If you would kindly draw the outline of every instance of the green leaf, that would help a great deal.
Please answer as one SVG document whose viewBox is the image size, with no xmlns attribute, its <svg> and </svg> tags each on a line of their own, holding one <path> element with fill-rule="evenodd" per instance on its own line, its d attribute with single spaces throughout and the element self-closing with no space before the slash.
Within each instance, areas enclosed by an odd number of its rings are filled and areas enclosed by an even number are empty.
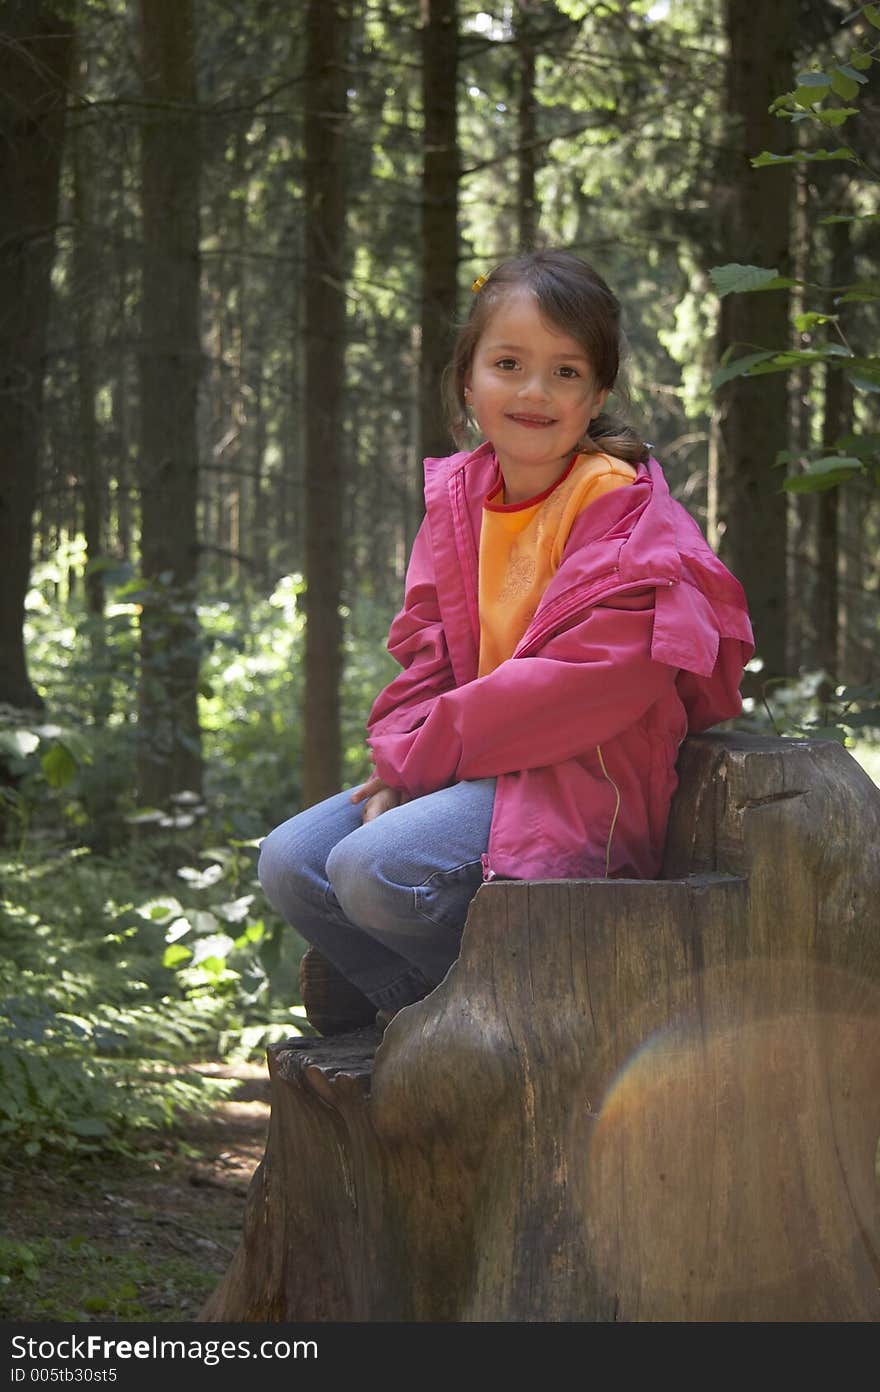
<svg viewBox="0 0 880 1392">
<path fill-rule="evenodd" d="M 192 910 L 188 912 L 188 919 L 196 932 L 203 935 L 215 932 L 219 926 L 218 919 L 211 910 Z"/>
<path fill-rule="evenodd" d="M 850 63 L 852 67 L 862 72 L 866 71 L 871 67 L 873 60 L 872 55 L 855 49 L 850 55 Z"/>
<path fill-rule="evenodd" d="M 805 332 L 816 325 L 831 322 L 837 322 L 837 316 L 827 315 L 816 312 L 808 312 L 796 315 L 794 320 L 795 326 L 800 332 Z"/>
<path fill-rule="evenodd" d="M 767 289 L 780 284 L 782 280 L 777 269 L 768 269 L 752 265 L 745 265 L 737 263 L 730 263 L 711 268 L 709 274 L 720 297 L 733 293 L 739 293 Z"/>
<path fill-rule="evenodd" d="M 787 492 L 804 493 L 828 490 L 849 479 L 862 470 L 861 460 L 850 456 L 828 456 L 811 462 L 807 470 L 800 474 L 790 476 L 785 480 L 784 487 Z"/>
<path fill-rule="evenodd" d="M 223 879 L 224 873 L 223 866 L 216 864 L 212 864 L 202 870 L 189 866 L 180 867 L 177 872 L 178 876 L 187 881 L 194 889 L 201 889 L 208 888 Z"/>
<path fill-rule="evenodd" d="M 824 491 L 828 491 L 853 477 L 852 471 L 840 471 L 836 473 L 820 476 L 815 476 L 806 474 L 791 476 L 784 481 L 783 487 L 785 491 L 798 494 Z"/>
<path fill-rule="evenodd" d="M 68 1129 L 75 1134 L 81 1136 L 107 1136 L 110 1129 L 105 1121 L 95 1118 L 77 1119 L 67 1121 Z"/>
<path fill-rule="evenodd" d="M 177 941 L 191 931 L 192 925 L 186 917 L 178 917 L 172 921 L 165 931 L 165 942 L 172 943 Z"/>
<path fill-rule="evenodd" d="M 163 922 L 183 912 L 180 902 L 172 896 L 163 896 L 147 901 L 136 909 L 137 914 L 148 921 Z"/>
<path fill-rule="evenodd" d="M 173 944 L 166 949 L 163 955 L 162 962 L 163 967 L 174 969 L 190 959 L 193 955 L 191 950 L 181 944 Z"/>
<path fill-rule="evenodd" d="M 76 773 L 76 763 L 68 748 L 60 743 L 55 743 L 41 759 L 41 764 L 45 777 L 52 788 L 59 789 L 64 787 L 72 780 Z"/>
<path fill-rule="evenodd" d="M 843 453 L 847 453 L 855 456 L 864 462 L 869 461 L 880 454 L 880 434 L 857 435 L 850 434 L 835 442 L 835 446 Z M 851 695 L 848 699 L 854 699 Z"/>
<path fill-rule="evenodd" d="M 869 358 L 862 358 L 854 357 L 848 360 L 848 365 L 851 371 L 855 372 L 872 382 L 880 382 L 880 358 L 875 357 Z"/>
<path fill-rule="evenodd" d="M 858 114 L 858 108 L 850 107 L 839 107 L 829 109 L 816 113 L 820 121 L 825 125 L 829 127 L 836 128 L 842 125 L 850 116 Z"/>
<path fill-rule="evenodd" d="M 847 380 L 859 390 L 870 393 L 880 393 L 880 383 L 874 381 L 854 373 L 846 373 Z"/>
<path fill-rule="evenodd" d="M 737 377 L 744 375 L 754 366 L 776 356 L 773 351 L 763 351 L 756 353 L 748 354 L 720 366 L 713 374 L 711 384 L 714 389 Z"/>
<path fill-rule="evenodd" d="M 855 214 L 831 214 L 818 220 L 818 225 L 823 226 L 838 223 L 869 222 L 875 222 L 880 221 L 880 213 L 859 213 Z"/>
<path fill-rule="evenodd" d="M 831 73 L 831 85 L 844 102 L 852 102 L 853 97 L 859 95 L 859 87 L 867 82 L 865 75 L 856 68 L 852 68 L 846 63 L 841 63 L 840 68 L 835 68 Z"/>
<path fill-rule="evenodd" d="M 215 905 L 215 913 L 227 923 L 238 923 L 243 922 L 254 899 L 254 894 L 249 894 L 219 905 Z"/>
<path fill-rule="evenodd" d="M 864 16 L 873 27 L 880 29 L 880 6 L 873 4 L 869 4 L 863 11 Z"/>
<path fill-rule="evenodd" d="M 832 90 L 845 101 L 850 101 L 858 94 L 859 84 L 868 81 L 862 74 L 851 68 L 843 67 L 837 67 L 830 73 Z"/>
<path fill-rule="evenodd" d="M 869 285 L 862 286 L 854 285 L 843 294 L 835 298 L 837 303 L 857 302 L 872 303 L 880 302 L 880 288 L 873 288 Z"/>
<path fill-rule="evenodd" d="M 750 160 L 752 167 L 759 168 L 773 165 L 800 162 L 840 160 L 847 160 L 858 163 L 857 157 L 851 147 L 840 147 L 834 150 L 799 151 L 788 155 L 780 155 L 765 151 Z"/>
<path fill-rule="evenodd" d="M 830 90 L 830 82 L 824 74 L 804 74 L 804 78 L 820 79 L 818 81 L 806 82 L 799 80 L 799 84 L 794 93 L 794 100 L 801 107 L 807 109 L 820 102 L 827 96 Z"/>
<path fill-rule="evenodd" d="M 846 469 L 852 471 L 857 471 L 861 469 L 861 460 L 854 456 L 833 455 L 824 457 L 811 461 L 806 472 L 815 475 L 823 475 L 838 469 Z"/>
<path fill-rule="evenodd" d="M 798 86 L 815 88 L 829 85 L 829 76 L 823 72 L 806 72 L 798 75 L 797 80 Z"/>
<path fill-rule="evenodd" d="M 90 1038 L 94 1035 L 94 1027 L 93 1023 L 83 1017 L 66 1012 L 57 1012 L 56 1019 L 71 1023 L 80 1032 L 83 1037 Z"/>
<path fill-rule="evenodd" d="M 196 942 L 192 964 L 194 967 L 200 965 L 204 967 L 209 961 L 219 960 L 222 965 L 224 960 L 234 948 L 234 941 L 228 934 L 216 933 L 204 937 Z"/>
</svg>

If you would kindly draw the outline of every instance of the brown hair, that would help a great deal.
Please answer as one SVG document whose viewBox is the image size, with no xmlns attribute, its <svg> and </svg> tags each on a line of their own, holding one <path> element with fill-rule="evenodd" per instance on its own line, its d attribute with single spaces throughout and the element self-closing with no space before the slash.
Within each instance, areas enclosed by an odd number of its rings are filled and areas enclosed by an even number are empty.
<svg viewBox="0 0 880 1392">
<path fill-rule="evenodd" d="M 465 384 L 470 372 L 474 351 L 500 299 L 513 289 L 531 289 L 546 320 L 575 339 L 583 349 L 592 368 L 598 388 L 612 389 L 617 378 L 621 356 L 620 304 L 602 277 L 586 262 L 566 250 L 531 250 L 496 266 L 475 294 L 469 317 L 461 327 L 444 378 L 444 396 L 451 433 L 459 446 L 465 446 L 471 424 L 465 405 Z M 579 447 L 581 453 L 607 453 L 635 464 L 648 458 L 648 448 L 633 428 L 603 412 L 592 422 Z"/>
</svg>

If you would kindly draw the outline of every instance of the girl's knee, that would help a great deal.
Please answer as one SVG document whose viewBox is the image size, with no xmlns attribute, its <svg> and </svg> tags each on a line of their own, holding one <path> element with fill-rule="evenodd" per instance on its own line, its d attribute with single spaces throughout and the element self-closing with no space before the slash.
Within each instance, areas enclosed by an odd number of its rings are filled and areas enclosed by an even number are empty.
<svg viewBox="0 0 880 1392">
<path fill-rule="evenodd" d="M 258 877 L 267 897 L 276 909 L 289 919 L 299 905 L 322 905 L 327 888 L 326 863 L 328 853 L 338 840 L 347 836 L 359 819 L 359 812 L 350 802 L 350 795 L 344 792 L 303 811 L 276 827 L 262 841 L 258 866 Z"/>
<path fill-rule="evenodd" d="M 401 889 L 386 875 L 381 856 L 377 856 L 377 847 L 373 845 L 374 838 L 355 834 L 339 842 L 331 851 L 326 862 L 327 879 L 343 912 L 351 922 L 368 927 L 385 919 L 386 914 L 401 893 Z"/>
<path fill-rule="evenodd" d="M 326 878 L 341 906 L 356 894 L 358 883 L 364 884 L 365 868 L 357 843 L 350 836 L 341 841 L 331 849 L 327 857 L 325 870 Z"/>
<path fill-rule="evenodd" d="M 297 834 L 296 818 L 275 828 L 261 842 L 257 871 L 258 879 L 270 903 L 284 916 L 289 918 L 298 903 L 309 896 L 310 890 L 323 881 L 323 866 L 316 863 L 313 849 L 306 840 Z"/>
<path fill-rule="evenodd" d="M 267 898 L 276 909 L 280 909 L 282 899 L 286 897 L 284 892 L 290 881 L 290 860 L 287 844 L 281 834 L 283 827 L 278 827 L 267 835 L 261 843 L 257 869 L 257 876 Z"/>
</svg>

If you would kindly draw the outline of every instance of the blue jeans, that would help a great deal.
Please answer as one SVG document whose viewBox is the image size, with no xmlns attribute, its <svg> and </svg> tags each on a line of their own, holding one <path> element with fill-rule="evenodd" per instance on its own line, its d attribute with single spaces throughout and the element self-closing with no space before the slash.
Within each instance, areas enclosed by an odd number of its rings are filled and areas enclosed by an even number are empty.
<svg viewBox="0 0 880 1392">
<path fill-rule="evenodd" d="M 364 825 L 362 804 L 353 804 L 346 790 L 280 824 L 262 842 L 258 874 L 271 904 L 352 983 L 380 1008 L 398 1008 L 421 998 L 441 981 L 457 956 L 469 904 L 482 881 L 482 854 L 487 850 L 495 793 L 495 778 L 460 783 L 389 810 Z"/>
</svg>

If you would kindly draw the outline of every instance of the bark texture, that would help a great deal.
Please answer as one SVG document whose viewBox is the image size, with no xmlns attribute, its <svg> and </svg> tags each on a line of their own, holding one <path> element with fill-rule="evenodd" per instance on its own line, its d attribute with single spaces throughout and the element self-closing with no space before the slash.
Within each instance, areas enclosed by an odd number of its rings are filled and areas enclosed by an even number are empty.
<svg viewBox="0 0 880 1392">
<path fill-rule="evenodd" d="M 535 88 L 537 47 L 534 19 L 536 7 L 532 0 L 518 0 L 513 19 L 518 71 L 517 127 L 518 131 L 517 164 L 517 215 L 519 250 L 526 250 L 535 246 L 540 212 L 536 195 L 537 149 L 537 97 Z"/>
<path fill-rule="evenodd" d="M 306 447 L 305 514 L 306 635 L 305 642 L 305 737 L 303 749 L 304 806 L 314 803 L 336 791 L 341 783 L 339 690 L 342 668 L 342 624 L 341 620 L 343 528 L 343 442 L 341 429 L 345 341 L 345 227 L 346 173 L 344 146 L 347 106 L 346 46 L 350 23 L 347 7 L 338 0 L 309 0 L 306 17 L 307 47 L 305 91 L 305 199 L 306 203 L 305 262 L 305 441 Z"/>
<path fill-rule="evenodd" d="M 23 640 L 24 605 L 30 578 L 33 518 L 37 495 L 44 367 L 65 118 L 73 55 L 73 27 L 51 6 L 29 0 L 16 0 L 4 6 L 0 42 L 0 545 L 4 580 L 0 590 L 0 701 L 21 708 L 40 708 L 43 703 L 28 677 Z"/>
<path fill-rule="evenodd" d="M 820 492 L 818 508 L 817 646 L 819 663 L 825 674 L 820 693 L 827 699 L 837 684 L 840 670 L 840 527 L 839 488 Z M 823 442 L 829 454 L 837 452 L 839 441 L 853 431 L 854 389 L 842 370 L 827 365 L 825 376 Z M 842 222 L 830 227 L 831 259 L 831 283 L 837 285 L 851 283 L 857 278 L 850 223 Z"/>
<path fill-rule="evenodd" d="M 422 193 L 421 279 L 420 430 L 417 495 L 421 496 L 421 459 L 431 456 L 445 456 L 452 446 L 442 409 L 442 378 L 452 348 L 452 329 L 457 299 L 458 235 L 457 219 L 460 166 L 457 133 L 458 0 L 421 0 L 422 26 L 422 90 L 424 118 Z"/>
<path fill-rule="evenodd" d="M 777 373 L 754 379 L 736 379 L 721 390 L 717 463 L 720 477 L 712 491 L 719 512 L 710 521 L 723 558 L 743 584 L 749 598 L 758 651 L 764 662 L 763 680 L 785 673 L 787 495 L 780 492 L 780 473 L 773 468 L 778 451 L 789 448 L 788 386 L 785 374 Z M 794 0 L 761 6 L 746 0 L 726 0 L 724 11 L 729 48 L 727 72 L 727 191 L 719 195 L 719 211 L 727 261 L 777 268 L 782 276 L 789 274 L 791 166 L 753 170 L 750 159 L 765 150 L 784 152 L 791 140 L 790 126 L 767 111 L 773 99 L 790 89 L 796 14 Z M 733 345 L 737 356 L 760 349 L 784 349 L 790 344 L 789 299 L 786 291 L 761 294 L 733 294 L 722 299 L 719 352 Z"/>
<path fill-rule="evenodd" d="M 203 1317 L 227 1321 L 875 1320 L 880 1317 L 880 1217 L 875 1168 L 880 1116 L 880 794 L 843 748 L 830 743 L 709 735 L 687 741 L 668 842 L 667 879 L 655 881 L 499 882 L 481 888 L 471 910 L 458 963 L 429 998 L 398 1013 L 380 1041 L 375 1030 L 270 1049 L 274 1104 L 266 1155 L 253 1180 L 241 1247 Z"/>
<path fill-rule="evenodd" d="M 142 335 L 140 353 L 141 411 L 140 461 L 141 547 L 144 594 L 142 602 L 138 780 L 141 802 L 162 807 L 176 792 L 201 789 L 201 758 L 197 697 L 201 648 L 196 610 L 198 458 L 196 413 L 201 362 L 199 330 L 199 128 L 196 107 L 193 3 L 188 0 L 169 5 L 162 0 L 140 0 L 145 110 L 142 134 L 143 260 Z"/>
</svg>

